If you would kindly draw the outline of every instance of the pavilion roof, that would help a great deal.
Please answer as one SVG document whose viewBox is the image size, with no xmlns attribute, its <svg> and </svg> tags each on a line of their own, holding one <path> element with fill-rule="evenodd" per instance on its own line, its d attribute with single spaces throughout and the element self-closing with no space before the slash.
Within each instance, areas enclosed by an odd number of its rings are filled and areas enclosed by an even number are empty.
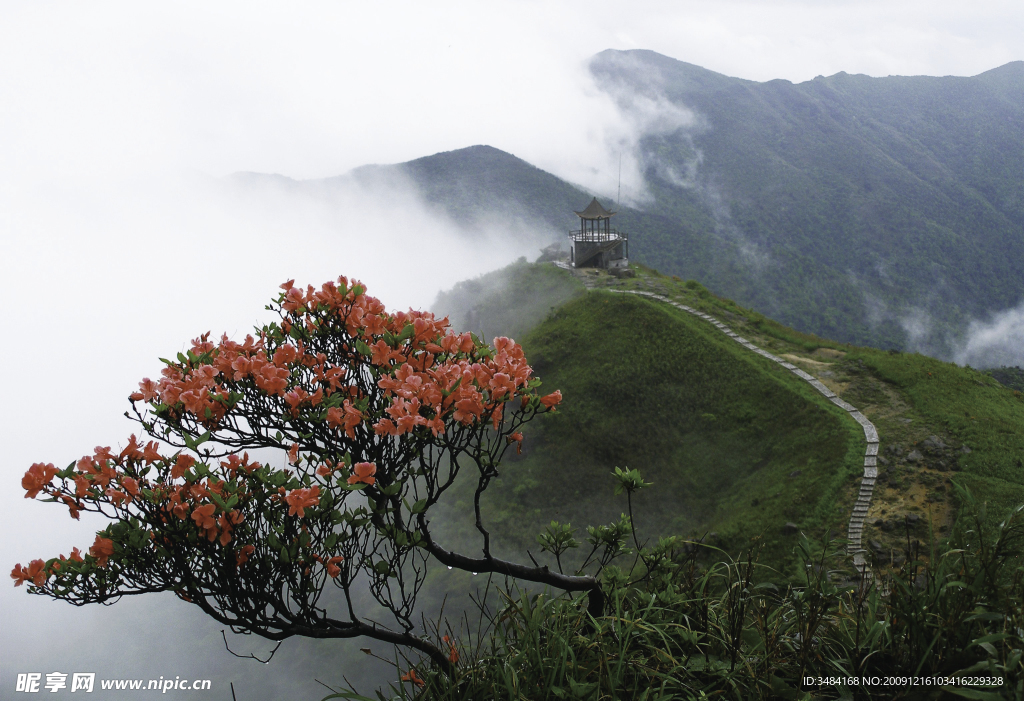
<svg viewBox="0 0 1024 701">
<path fill-rule="evenodd" d="M 580 218 L 589 220 L 606 219 L 617 213 L 605 209 L 598 201 L 595 196 L 587 207 L 582 211 L 575 212 Z"/>
</svg>

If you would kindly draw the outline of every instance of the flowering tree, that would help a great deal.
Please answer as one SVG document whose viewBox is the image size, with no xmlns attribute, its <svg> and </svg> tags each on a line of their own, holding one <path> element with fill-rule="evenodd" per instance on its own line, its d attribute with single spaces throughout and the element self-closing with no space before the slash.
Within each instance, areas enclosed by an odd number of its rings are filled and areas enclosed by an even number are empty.
<svg viewBox="0 0 1024 701">
<path fill-rule="evenodd" d="M 601 614 L 601 588 L 592 576 L 569 576 L 494 558 L 480 509 L 480 496 L 496 476 L 503 451 L 522 442 L 521 426 L 537 414 L 554 410 L 561 399 L 559 391 L 542 397 L 519 344 L 497 337 L 492 348 L 469 334 L 457 334 L 427 312 L 390 313 L 358 283 L 342 277 L 317 289 L 286 283 L 270 308 L 279 318 L 240 343 L 223 337 L 215 344 L 206 333 L 164 367 L 158 382 L 145 378 L 131 398 L 134 419 L 151 441 L 132 436 L 120 452 L 102 446 L 61 470 L 50 464 L 34 463 L 22 479 L 27 499 L 43 495 L 66 506 L 75 519 L 83 511 L 99 512 L 110 520 L 87 551 L 16 566 L 11 574 L 16 585 L 78 605 L 109 602 L 125 595 L 171 591 L 234 630 L 279 640 L 298 635 L 321 638 L 367 637 L 415 648 L 449 671 L 457 655 L 414 633 L 414 604 L 431 560 L 468 571 L 497 573 L 573 591 L 590 591 L 590 611 Z M 434 539 L 428 514 L 466 465 L 476 469 L 475 514 L 482 549 L 476 557 L 451 552 Z M 368 620 L 358 609 L 355 587 L 367 588 L 393 619 L 389 624 Z M 328 583 L 340 587 L 345 604 L 329 612 L 322 593 Z"/>
</svg>

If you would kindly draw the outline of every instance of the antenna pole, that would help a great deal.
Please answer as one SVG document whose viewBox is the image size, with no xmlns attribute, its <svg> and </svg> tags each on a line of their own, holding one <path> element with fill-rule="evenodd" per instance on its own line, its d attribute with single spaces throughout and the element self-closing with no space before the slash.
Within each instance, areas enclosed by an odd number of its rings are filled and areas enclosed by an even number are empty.
<svg viewBox="0 0 1024 701">
<path fill-rule="evenodd" d="M 618 176 L 618 186 L 616 207 L 618 211 L 620 206 L 621 196 L 621 149 L 619 153 Z"/>
</svg>

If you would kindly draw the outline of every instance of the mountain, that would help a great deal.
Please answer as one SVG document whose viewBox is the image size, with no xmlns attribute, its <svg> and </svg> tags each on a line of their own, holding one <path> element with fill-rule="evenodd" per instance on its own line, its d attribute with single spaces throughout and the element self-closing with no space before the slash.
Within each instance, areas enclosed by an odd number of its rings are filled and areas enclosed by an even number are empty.
<svg viewBox="0 0 1024 701">
<path fill-rule="evenodd" d="M 915 346 L 941 355 L 950 353 L 947 336 L 971 319 L 1020 304 L 1024 293 L 1024 62 L 1015 62 L 973 77 L 872 77 L 842 73 L 797 84 L 782 80 L 758 82 L 729 77 L 648 51 L 604 51 L 589 65 L 600 86 L 617 99 L 623 111 L 657 108 L 687 114 L 682 127 L 642 136 L 638 150 L 651 200 L 642 206 L 645 212 L 668 218 L 673 224 L 638 229 L 635 256 L 664 271 L 701 280 L 712 289 L 800 329 L 843 340 L 883 347 Z"/>
<path fill-rule="evenodd" d="M 523 222 L 555 232 L 558 237 L 565 233 L 574 219 L 573 212 L 587 195 L 578 188 L 536 167 L 513 155 L 487 145 L 477 145 L 449 152 L 444 152 L 395 165 L 370 165 L 355 169 L 349 176 L 369 187 L 405 179 L 414 183 L 426 204 L 436 208 L 467 229 L 479 226 L 487 221 Z"/>
<path fill-rule="evenodd" d="M 1024 294 L 1024 62 L 1014 62 L 973 77 L 872 77 L 842 73 L 795 84 L 785 80 L 758 82 L 730 77 L 649 51 L 606 51 L 594 56 L 589 67 L 596 81 L 640 127 L 637 153 L 644 175 L 645 196 L 619 209 L 615 224 L 630 235 L 630 257 L 667 273 L 701 281 L 709 289 L 801 331 L 878 348 L 916 349 L 943 358 L 956 357 L 971 323 L 1023 303 Z M 592 194 L 493 147 L 478 145 L 398 164 L 364 166 L 337 178 L 284 184 L 326 196 L 351 184 L 379 192 L 414 190 L 425 205 L 452 220 L 468 238 L 498 233 L 529 255 L 546 242 L 560 242 Z M 988 362 L 963 355 L 960 361 Z M 237 177 L 264 182 L 252 174 Z"/>
<path fill-rule="evenodd" d="M 905 548 L 904 516 L 919 524 L 913 536 L 925 540 L 931 527 L 940 539 L 954 523 L 957 511 L 953 482 L 970 488 L 997 520 L 1024 500 L 1024 397 L 981 372 L 921 355 L 860 347 L 802 333 L 710 292 L 701 285 L 634 265 L 635 279 L 618 279 L 603 272 L 564 271 L 548 263 L 519 262 L 502 271 L 460 284 L 440 295 L 432 310 L 449 316 L 457 329 L 474 330 L 486 319 L 488 337 L 514 330 L 546 391 L 562 390 L 564 402 L 555 413 L 527 425 L 522 455 L 505 458 L 499 480 L 483 495 L 487 521 L 499 548 L 515 558 L 536 547 L 536 535 L 553 520 L 581 528 L 613 521 L 627 508 L 624 498 L 612 496 L 614 467 L 638 468 L 656 487 L 639 493 L 634 502 L 635 523 L 644 537 L 715 534 L 714 543 L 734 553 L 758 537 L 764 546 L 763 561 L 789 574 L 795 540 L 794 526 L 816 539 L 829 530 L 843 535 L 857 496 L 864 463 L 865 434 L 852 417 L 783 367 L 740 346 L 709 323 L 659 301 L 616 292 L 645 290 L 679 301 L 727 323 L 736 333 L 805 371 L 864 413 L 880 433 L 878 477 L 863 539 L 882 549 Z M 472 484 L 466 484 L 445 518 L 451 540 L 472 531 Z"/>
</svg>

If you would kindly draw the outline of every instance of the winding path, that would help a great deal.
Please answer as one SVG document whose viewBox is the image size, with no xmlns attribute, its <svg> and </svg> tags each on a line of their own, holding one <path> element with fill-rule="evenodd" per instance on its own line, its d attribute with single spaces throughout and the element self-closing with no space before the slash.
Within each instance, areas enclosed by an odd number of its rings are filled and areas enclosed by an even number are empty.
<svg viewBox="0 0 1024 701">
<path fill-rule="evenodd" d="M 808 383 L 833 403 L 847 412 L 863 429 L 866 440 L 863 475 L 857 500 L 854 506 L 848 526 L 848 552 L 853 555 L 854 565 L 865 579 L 871 576 L 862 545 L 864 524 L 870 504 L 877 475 L 877 460 L 879 445 L 879 437 L 876 428 L 857 408 L 843 400 L 816 378 L 790 363 L 760 348 L 737 334 L 722 322 L 709 315 L 658 294 L 634 290 L 609 290 L 618 293 L 641 295 L 661 301 L 708 321 L 736 342 L 755 353 L 779 364 Z"/>
</svg>

